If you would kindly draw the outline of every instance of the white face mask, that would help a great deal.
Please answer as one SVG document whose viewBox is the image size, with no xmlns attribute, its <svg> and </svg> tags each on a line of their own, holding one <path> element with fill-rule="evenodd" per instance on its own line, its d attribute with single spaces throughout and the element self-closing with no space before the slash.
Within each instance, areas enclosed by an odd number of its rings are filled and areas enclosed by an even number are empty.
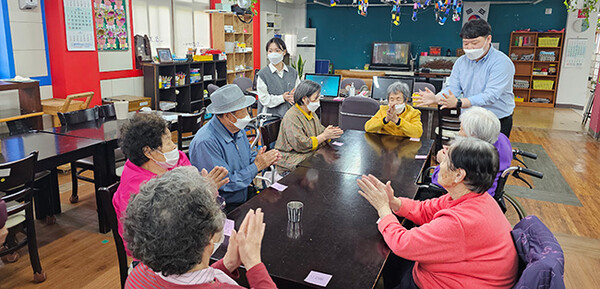
<svg viewBox="0 0 600 289">
<path fill-rule="evenodd" d="M 316 102 L 309 102 L 307 105 L 308 110 L 312 111 L 310 112 L 315 112 L 320 106 L 320 101 L 317 100 Z"/>
<path fill-rule="evenodd" d="M 273 53 L 269 53 L 268 56 L 269 61 L 274 65 L 276 65 L 280 63 L 283 60 L 284 56 L 283 54 L 274 52 Z"/>
<path fill-rule="evenodd" d="M 158 165 L 167 170 L 172 168 L 176 166 L 179 160 L 179 152 L 177 148 L 165 153 L 163 153 L 159 151 L 165 158 L 165 162 L 155 161 Z"/>
<path fill-rule="evenodd" d="M 238 129 L 243 130 L 252 120 L 252 118 L 248 115 L 247 115 L 243 118 L 239 119 L 238 120 L 236 116 L 237 122 L 233 123 L 234 127 L 235 125 Z M 234 116 L 235 118 L 235 115 L 233 115 Z"/>
<path fill-rule="evenodd" d="M 220 234 L 220 240 L 218 242 L 214 243 L 213 251 L 212 252 L 211 256 L 213 255 L 220 246 L 220 244 L 222 244 L 223 243 L 225 238 L 224 237 L 224 231 L 222 231 L 219 233 L 216 234 Z"/>
<path fill-rule="evenodd" d="M 466 56 L 471 60 L 476 60 L 482 57 L 485 53 L 485 48 L 489 46 L 489 45 L 486 40 L 484 45 L 480 48 L 474 49 L 463 49 L 465 53 Z"/>
<path fill-rule="evenodd" d="M 401 114 L 404 110 L 405 109 L 405 105 L 404 103 L 402 104 L 396 104 L 395 107 L 395 111 L 397 114 Z"/>
</svg>

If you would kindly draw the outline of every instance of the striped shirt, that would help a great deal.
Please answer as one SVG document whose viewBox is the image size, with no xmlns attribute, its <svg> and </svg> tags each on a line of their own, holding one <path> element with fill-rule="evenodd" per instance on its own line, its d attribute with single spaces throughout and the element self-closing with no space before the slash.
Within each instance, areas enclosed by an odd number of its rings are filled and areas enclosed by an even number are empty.
<svg viewBox="0 0 600 289">
<path fill-rule="evenodd" d="M 234 289 L 245 288 L 234 283 L 232 278 L 236 278 L 240 276 L 237 271 L 232 274 L 225 268 L 222 259 L 211 265 L 211 268 L 175 276 L 163 276 L 159 273 L 153 271 L 149 267 L 142 263 L 135 267 L 129 275 L 125 287 L 127 289 L 175 288 L 176 289 L 180 288 L 223 289 Z M 256 289 L 270 289 L 277 288 L 268 273 L 263 263 L 259 263 L 245 273 L 251 288 Z M 225 275 L 229 279 L 224 279 L 221 274 Z"/>
</svg>

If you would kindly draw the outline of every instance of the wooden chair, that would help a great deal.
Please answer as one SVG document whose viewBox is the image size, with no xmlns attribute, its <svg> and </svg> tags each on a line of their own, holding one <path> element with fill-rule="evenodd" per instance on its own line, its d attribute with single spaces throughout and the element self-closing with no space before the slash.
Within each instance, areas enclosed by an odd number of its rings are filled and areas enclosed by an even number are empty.
<svg viewBox="0 0 600 289">
<path fill-rule="evenodd" d="M 6 202 L 8 211 L 8 219 L 5 225 L 9 232 L 4 246 L 0 248 L 0 256 L 11 255 L 16 255 L 17 250 L 27 245 L 31 264 L 34 272 L 34 282 L 39 283 L 46 281 L 46 275 L 41 266 L 39 257 L 36 237 L 32 203 L 33 187 L 35 167 L 37 162 L 38 152 L 36 150 L 23 159 L 11 162 L 0 164 L 0 195 L 2 200 Z M 26 238 L 19 242 L 15 236 L 20 232 L 26 233 Z"/>
<path fill-rule="evenodd" d="M 53 126 L 56 127 L 60 126 L 60 121 L 57 115 L 58 111 L 64 113 L 88 108 L 91 101 L 94 95 L 94 92 L 86 92 L 82 93 L 68 95 L 65 99 L 61 99 L 55 98 L 43 100 L 41 101 L 44 114 L 49 114 L 53 116 Z M 85 98 L 85 101 L 78 101 L 74 99 Z"/>
<path fill-rule="evenodd" d="M 121 284 L 121 288 L 125 288 L 125 283 L 128 276 L 128 269 L 129 269 L 127 257 L 123 241 L 118 231 L 118 227 L 117 216 L 113 205 L 112 204 L 112 199 L 119 185 L 119 182 L 113 184 L 108 187 L 99 188 L 97 193 L 101 203 L 102 209 L 103 210 L 109 226 L 110 230 L 112 230 L 118 259 L 120 275 Z"/>
<path fill-rule="evenodd" d="M 436 131 L 435 152 L 439 151 L 444 143 L 452 139 L 459 132 L 460 128 L 460 120 L 461 108 L 451 108 L 441 109 L 441 105 L 438 105 L 438 125 Z"/>
<path fill-rule="evenodd" d="M 190 115 L 178 115 L 177 129 L 178 141 L 178 149 L 187 153 L 189 149 L 189 144 L 198 130 L 204 125 L 205 108 L 201 108 L 203 109 L 198 113 Z M 184 136 L 184 134 L 192 134 L 190 135 Z"/>
</svg>

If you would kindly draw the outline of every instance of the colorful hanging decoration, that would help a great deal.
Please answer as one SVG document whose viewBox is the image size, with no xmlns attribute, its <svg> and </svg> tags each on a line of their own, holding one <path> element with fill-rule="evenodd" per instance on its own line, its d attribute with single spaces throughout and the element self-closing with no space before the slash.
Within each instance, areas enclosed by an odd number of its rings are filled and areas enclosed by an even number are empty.
<svg viewBox="0 0 600 289">
<path fill-rule="evenodd" d="M 357 11 L 359 15 L 366 17 L 367 16 L 368 0 L 359 0 L 359 2 L 358 11 Z"/>
<path fill-rule="evenodd" d="M 335 7 L 337 4 L 338 2 L 339 4 L 339 0 L 330 0 L 330 5 L 331 7 Z"/>
<path fill-rule="evenodd" d="M 94 0 L 94 13 L 96 32 L 96 37 L 98 50 L 128 50 L 128 32 L 127 25 L 126 0 Z"/>
<path fill-rule="evenodd" d="M 392 17 L 392 23 L 397 26 L 399 26 L 401 22 L 400 21 L 400 16 L 401 10 L 400 12 L 401 5 L 400 0 L 395 0 L 391 3 L 393 3 L 393 6 L 391 11 Z"/>
</svg>

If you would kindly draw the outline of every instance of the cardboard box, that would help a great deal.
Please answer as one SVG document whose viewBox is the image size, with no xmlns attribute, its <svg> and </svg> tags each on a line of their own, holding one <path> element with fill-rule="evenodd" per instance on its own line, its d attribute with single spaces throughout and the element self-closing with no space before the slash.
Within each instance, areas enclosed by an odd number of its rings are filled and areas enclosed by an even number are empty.
<svg viewBox="0 0 600 289">
<path fill-rule="evenodd" d="M 149 97 L 136 96 L 126 95 L 122 95 L 120 96 L 116 96 L 105 98 L 102 100 L 106 103 L 110 103 L 118 101 L 129 101 L 129 111 L 137 111 L 141 109 L 143 107 L 150 107 L 151 105 L 151 98 Z"/>
</svg>

